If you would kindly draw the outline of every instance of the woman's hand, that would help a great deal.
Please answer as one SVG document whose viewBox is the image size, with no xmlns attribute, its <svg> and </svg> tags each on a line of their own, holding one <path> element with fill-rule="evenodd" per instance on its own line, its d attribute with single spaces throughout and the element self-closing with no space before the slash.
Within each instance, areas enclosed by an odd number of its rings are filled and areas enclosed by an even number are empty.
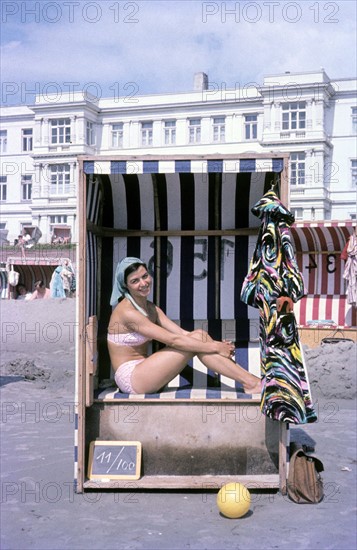
<svg viewBox="0 0 357 550">
<path fill-rule="evenodd" d="M 217 342 L 218 346 L 218 351 L 219 355 L 220 355 L 227 358 L 233 359 L 234 357 L 235 346 L 233 342 L 228 340 L 225 340 L 221 342 Z"/>
</svg>

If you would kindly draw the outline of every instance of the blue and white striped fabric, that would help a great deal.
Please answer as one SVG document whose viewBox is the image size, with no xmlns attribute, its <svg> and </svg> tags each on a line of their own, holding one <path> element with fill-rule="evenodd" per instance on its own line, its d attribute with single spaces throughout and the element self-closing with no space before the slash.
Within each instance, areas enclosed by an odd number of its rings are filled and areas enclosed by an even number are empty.
<svg viewBox="0 0 357 550">
<path fill-rule="evenodd" d="M 128 394 L 120 392 L 118 389 L 108 389 L 98 393 L 95 398 L 100 401 L 125 400 L 131 400 L 135 401 L 142 400 L 158 400 L 162 401 L 181 400 L 215 401 L 228 400 L 250 400 L 254 399 L 260 402 L 260 396 L 253 396 L 231 388 L 226 389 L 223 385 L 220 387 L 213 387 L 199 388 L 188 385 L 177 388 L 167 388 L 159 392 L 152 394 Z"/>
<path fill-rule="evenodd" d="M 149 173 L 160 173 L 164 174 L 177 173 L 197 173 L 201 174 L 210 173 L 231 173 L 280 172 L 283 170 L 283 159 L 279 158 L 258 158 L 256 159 L 217 159 L 210 160 L 204 159 L 186 160 L 96 160 L 86 160 L 83 164 L 83 169 L 86 174 L 94 174 L 98 175 L 107 174 L 123 174 L 132 175 Z"/>
<path fill-rule="evenodd" d="M 270 187 L 274 172 L 280 172 L 283 167 L 283 159 L 216 160 L 84 161 L 84 170 L 87 175 L 87 219 L 96 226 L 116 229 L 113 233 L 123 230 L 123 235 L 112 236 L 113 249 L 112 256 L 105 258 L 105 270 L 114 273 L 117 262 L 126 256 L 140 257 L 146 262 L 154 280 L 152 299 L 173 319 L 189 330 L 202 326 L 216 339 L 231 339 L 237 343 L 237 360 L 243 367 L 256 374 L 259 362 L 258 337 L 259 332 L 257 311 L 240 302 L 240 291 L 255 244 L 260 221 L 251 214 L 251 208 Z M 104 293 L 111 290 L 101 288 L 98 301 L 99 271 L 104 275 L 103 266 L 97 266 L 100 242 L 94 231 L 89 230 L 87 241 L 87 316 L 98 314 L 108 300 Z M 211 391 L 207 374 L 202 372 L 198 376 L 206 381 L 190 380 L 196 389 L 200 384 L 203 392 Z M 218 381 L 219 387 L 211 389 L 222 397 L 227 382 Z M 174 381 L 174 385 L 182 387 L 186 384 L 184 379 Z M 145 235 L 145 232 L 166 232 L 171 234 Z M 210 231 L 224 231 L 223 235 L 211 235 Z M 228 395 L 236 394 L 235 388 L 231 388 Z M 196 231 L 202 231 L 202 236 L 192 234 Z"/>
</svg>

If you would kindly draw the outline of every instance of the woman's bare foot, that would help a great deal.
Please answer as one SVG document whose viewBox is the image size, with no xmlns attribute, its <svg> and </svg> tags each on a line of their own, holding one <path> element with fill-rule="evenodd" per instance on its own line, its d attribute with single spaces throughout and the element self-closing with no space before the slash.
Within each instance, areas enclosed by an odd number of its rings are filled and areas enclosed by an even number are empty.
<svg viewBox="0 0 357 550">
<path fill-rule="evenodd" d="M 257 380 L 255 380 L 250 384 L 246 384 L 248 385 L 243 384 L 244 392 L 244 393 L 249 394 L 261 394 L 261 388 L 262 390 L 261 383 L 261 379 L 254 377 Z"/>
</svg>

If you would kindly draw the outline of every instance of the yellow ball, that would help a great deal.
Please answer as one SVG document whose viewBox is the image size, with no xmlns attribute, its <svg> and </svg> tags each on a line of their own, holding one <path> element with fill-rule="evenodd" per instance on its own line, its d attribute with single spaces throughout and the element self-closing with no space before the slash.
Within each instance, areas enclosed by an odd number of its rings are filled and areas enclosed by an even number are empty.
<svg viewBox="0 0 357 550">
<path fill-rule="evenodd" d="M 249 490 L 243 485 L 240 483 L 232 482 L 222 486 L 217 495 L 217 505 L 221 513 L 228 518 L 239 518 L 245 515 L 249 511 L 251 499 Z"/>
</svg>

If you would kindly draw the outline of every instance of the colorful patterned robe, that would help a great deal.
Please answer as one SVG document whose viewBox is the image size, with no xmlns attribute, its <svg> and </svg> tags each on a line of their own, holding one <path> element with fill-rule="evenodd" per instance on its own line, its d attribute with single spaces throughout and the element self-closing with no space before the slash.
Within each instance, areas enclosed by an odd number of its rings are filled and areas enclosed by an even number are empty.
<svg viewBox="0 0 357 550">
<path fill-rule="evenodd" d="M 244 280 L 241 292 L 241 298 L 243 302 L 260 310 L 260 339 L 262 386 L 261 411 L 272 419 L 297 424 L 314 422 L 318 419 L 311 401 L 309 384 L 294 314 L 290 313 L 278 313 L 276 301 L 280 297 L 286 296 L 296 303 L 304 294 L 304 282 L 297 265 L 294 255 L 289 232 L 289 228 L 294 221 L 294 217 L 284 206 L 273 191 L 269 191 L 252 209 L 252 213 L 262 220 L 255 251 L 251 260 L 249 272 Z"/>
</svg>

